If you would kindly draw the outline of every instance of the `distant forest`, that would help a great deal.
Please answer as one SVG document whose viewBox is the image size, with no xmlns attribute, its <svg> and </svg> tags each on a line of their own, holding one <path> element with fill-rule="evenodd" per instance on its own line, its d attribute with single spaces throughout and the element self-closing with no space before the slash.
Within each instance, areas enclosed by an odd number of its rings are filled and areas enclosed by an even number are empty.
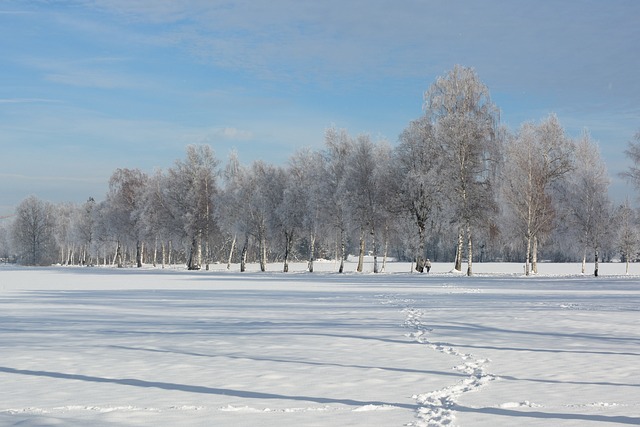
<svg viewBox="0 0 640 427">
<path fill-rule="evenodd" d="M 472 68 L 457 66 L 430 85 L 424 96 L 424 113 L 406 126 L 393 147 L 387 141 L 373 141 L 367 134 L 352 136 L 347 130 L 328 128 L 322 150 L 303 149 L 293 154 L 284 167 L 257 161 L 246 167 L 233 152 L 224 164 L 207 145 L 186 147 L 186 158 L 177 160 L 171 168 L 148 174 L 138 169 L 116 169 L 109 180 L 109 190 L 101 202 L 90 197 L 84 204 L 50 203 L 31 196 L 21 202 L 11 220 L 0 227 L 0 258 L 30 265 L 106 265 L 129 266 L 182 264 L 189 269 L 208 268 L 210 263 L 239 263 L 242 272 L 248 262 L 259 262 L 263 272 L 269 262 L 281 262 L 286 273 L 290 261 L 306 260 L 311 272 L 316 259 L 338 259 L 341 273 L 348 253 L 359 257 L 357 271 L 362 271 L 364 256 L 373 256 L 375 272 L 383 271 L 388 257 L 413 262 L 416 269 L 421 272 L 425 261 L 450 262 L 455 269 L 473 275 L 473 262 L 499 261 L 524 263 L 526 274 L 536 273 L 538 261 L 572 262 L 595 263 L 593 274 L 597 275 L 599 261 L 636 261 L 640 248 L 639 215 L 628 202 L 614 207 L 608 196 L 609 177 L 597 144 L 586 131 L 577 139 L 568 137 L 557 117 L 552 114 L 538 122 L 524 122 L 517 131 L 501 126 L 498 107 L 491 101 L 490 93 Z M 631 137 L 626 153 L 632 165 L 624 175 L 640 190 L 640 131 Z"/>
</svg>

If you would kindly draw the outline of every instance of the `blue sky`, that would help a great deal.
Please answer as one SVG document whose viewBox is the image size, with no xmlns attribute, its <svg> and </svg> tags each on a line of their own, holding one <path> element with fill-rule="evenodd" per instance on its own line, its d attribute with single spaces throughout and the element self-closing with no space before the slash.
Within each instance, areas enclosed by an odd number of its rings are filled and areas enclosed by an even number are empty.
<svg viewBox="0 0 640 427">
<path fill-rule="evenodd" d="M 577 137 L 585 127 L 600 144 L 612 178 L 612 195 L 619 200 L 634 192 L 614 175 L 629 166 L 622 151 L 640 126 L 640 2 L 636 0 L 502 1 L 411 0 L 401 1 L 369 0 L 314 1 L 292 0 L 187 1 L 153 0 L 4 1 L 0 3 L 0 216 L 10 214 L 17 203 L 31 193 L 45 200 L 82 202 L 90 196 L 103 200 L 110 174 L 118 167 L 139 168 L 147 172 L 171 166 L 176 159 L 183 158 L 186 144 L 210 144 L 223 162 L 233 148 L 246 164 L 258 159 L 283 165 L 294 151 L 305 146 L 321 147 L 325 128 L 335 126 L 395 142 L 405 126 L 422 113 L 422 95 L 433 81 L 457 64 L 474 67 L 500 109 L 503 123 L 515 130 L 526 120 L 539 121 L 554 111 L 569 134 Z"/>
</svg>

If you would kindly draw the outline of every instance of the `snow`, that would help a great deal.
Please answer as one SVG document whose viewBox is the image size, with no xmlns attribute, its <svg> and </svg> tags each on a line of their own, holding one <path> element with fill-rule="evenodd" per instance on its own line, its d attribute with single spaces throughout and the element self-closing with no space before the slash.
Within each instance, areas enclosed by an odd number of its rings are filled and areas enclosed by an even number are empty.
<svg viewBox="0 0 640 427">
<path fill-rule="evenodd" d="M 0 266 L 0 426 L 244 426 L 249 425 L 272 426 L 615 426 L 640 424 L 640 270 L 632 264 L 632 275 L 624 276 L 624 264 L 601 264 L 601 278 L 579 275 L 578 264 L 540 264 L 540 275 L 523 277 L 521 264 L 475 264 L 476 276 L 470 278 L 450 273 L 451 265 L 434 263 L 431 275 L 410 273 L 410 264 L 387 263 L 387 274 L 336 274 L 334 262 L 317 262 L 315 274 L 304 273 L 304 263 L 290 266 L 294 273 L 280 274 L 281 265 L 269 265 L 270 272 L 239 273 L 235 265 L 229 273 L 219 264 L 210 271 L 188 272 L 181 269 L 132 269 L 65 267 L 35 268 Z"/>
</svg>

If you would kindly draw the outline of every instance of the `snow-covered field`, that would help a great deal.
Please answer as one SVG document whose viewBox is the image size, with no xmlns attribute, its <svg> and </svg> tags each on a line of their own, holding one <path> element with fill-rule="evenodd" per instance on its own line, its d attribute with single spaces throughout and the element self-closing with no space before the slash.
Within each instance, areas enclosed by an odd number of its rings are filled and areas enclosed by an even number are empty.
<svg viewBox="0 0 640 427">
<path fill-rule="evenodd" d="M 539 276 L 523 278 L 521 264 L 475 264 L 476 276 L 469 278 L 449 273 L 451 264 L 436 264 L 430 275 L 411 274 L 409 264 L 391 263 L 386 274 L 334 274 L 334 263 L 317 264 L 315 274 L 302 273 L 303 264 L 293 266 L 294 273 L 278 273 L 282 266 L 270 265 L 271 272 L 206 271 L 62 267 L 40 268 L 0 267 L 0 426 L 405 426 L 611 426 L 640 425 L 640 266 L 632 265 L 635 276 L 623 276 L 623 264 L 602 264 L 600 278 L 578 276 L 579 265 L 541 264 Z"/>
</svg>

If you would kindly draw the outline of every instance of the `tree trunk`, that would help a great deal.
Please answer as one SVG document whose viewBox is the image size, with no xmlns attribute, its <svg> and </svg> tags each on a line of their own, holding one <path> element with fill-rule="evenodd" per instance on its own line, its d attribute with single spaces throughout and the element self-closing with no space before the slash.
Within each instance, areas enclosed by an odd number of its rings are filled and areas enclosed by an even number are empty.
<svg viewBox="0 0 640 427">
<path fill-rule="evenodd" d="M 142 266 L 142 242 L 139 240 L 137 240 L 136 243 L 136 264 L 138 268 L 141 268 Z"/>
<path fill-rule="evenodd" d="M 626 265 L 625 274 L 628 275 L 629 273 L 629 256 L 626 256 L 625 259 Z"/>
<path fill-rule="evenodd" d="M 376 238 L 375 231 L 375 227 L 372 226 L 371 231 L 372 240 L 373 256 L 373 270 L 374 274 L 379 272 L 378 268 L 377 255 L 378 249 L 377 245 L 378 245 Z"/>
<path fill-rule="evenodd" d="M 341 229 L 340 232 L 340 256 L 339 273 L 343 273 L 344 269 L 344 262 L 346 246 L 345 238 L 345 234 L 343 229 Z"/>
<path fill-rule="evenodd" d="M 532 263 L 532 271 L 534 274 L 538 274 L 537 262 L 538 246 L 538 241 L 537 236 L 533 236 Z"/>
<path fill-rule="evenodd" d="M 458 231 L 458 238 L 456 254 L 454 269 L 459 272 L 463 271 L 462 270 L 462 257 L 464 237 L 464 232 L 462 227 L 460 227 Z"/>
<path fill-rule="evenodd" d="M 237 238 L 237 234 L 235 233 L 234 233 L 231 244 L 231 247 L 229 253 L 227 265 L 227 270 L 229 270 L 231 265 L 233 254 L 235 250 L 235 247 Z"/>
<path fill-rule="evenodd" d="M 415 259 L 416 263 L 415 267 L 416 271 L 423 273 L 424 268 L 424 262 L 423 258 L 424 252 L 425 228 L 426 229 L 425 225 L 423 221 L 418 221 L 418 244 L 417 253 Z M 457 263 L 457 257 L 456 260 Z"/>
<path fill-rule="evenodd" d="M 594 253 L 595 259 L 595 263 L 594 276 L 597 277 L 598 277 L 599 269 L 599 249 L 596 245 L 595 251 L 595 255 Z"/>
<path fill-rule="evenodd" d="M 284 261 L 283 272 L 287 273 L 288 271 L 289 273 L 289 262 L 288 264 L 291 248 L 293 238 L 292 233 L 285 232 L 285 248 Z"/>
<path fill-rule="evenodd" d="M 120 241 L 118 239 L 117 243 L 115 260 L 118 268 L 122 268 L 124 267 L 123 263 L 122 254 L 122 249 Z"/>
<path fill-rule="evenodd" d="M 208 271 L 209 271 L 210 267 L 210 246 L 208 236 L 208 231 L 207 233 L 207 239 L 205 245 L 205 266 L 206 264 L 205 270 Z"/>
<path fill-rule="evenodd" d="M 161 246 L 161 258 L 162 266 L 163 270 L 165 268 L 166 256 L 166 246 L 164 241 L 162 241 Z"/>
<path fill-rule="evenodd" d="M 525 270 L 525 275 L 528 276 L 530 275 L 530 264 L 531 250 L 532 240 L 530 235 L 527 236 L 526 245 L 526 249 Z"/>
<path fill-rule="evenodd" d="M 314 270 L 315 247 L 315 243 L 316 237 L 315 233 L 311 233 L 310 238 L 309 260 L 308 261 L 308 270 L 311 274 Z"/>
<path fill-rule="evenodd" d="M 585 245 L 583 252 L 582 264 L 581 271 L 583 275 L 585 274 L 586 270 L 586 262 L 587 252 L 587 248 Z"/>
<path fill-rule="evenodd" d="M 249 237 L 248 239 L 248 234 L 245 234 L 245 239 L 241 254 L 240 271 L 245 273 L 246 269 L 246 264 L 248 247 L 248 243 Z"/>
<path fill-rule="evenodd" d="M 360 239 L 359 252 L 359 256 L 357 268 L 357 272 L 362 272 L 363 270 L 364 255 L 365 247 L 365 233 L 364 228 L 361 228 Z"/>
<path fill-rule="evenodd" d="M 198 270 L 201 268 L 202 254 L 201 240 L 201 236 L 200 231 L 193 236 L 192 241 L 188 263 L 188 270 Z"/>
<path fill-rule="evenodd" d="M 467 226 L 467 230 L 468 246 L 467 253 L 468 257 L 468 261 L 467 276 L 472 276 L 472 265 L 473 253 L 472 236 L 471 227 L 468 223 Z"/>
<path fill-rule="evenodd" d="M 382 265 L 381 272 L 385 272 L 386 264 L 388 253 L 388 225 L 385 225 L 384 240 L 384 249 Z"/>
<path fill-rule="evenodd" d="M 266 232 L 267 231 L 263 230 L 260 232 L 259 243 L 259 249 L 260 255 L 259 253 L 260 261 L 260 268 L 261 272 L 265 272 L 266 270 L 267 257 L 266 240 Z"/>
<path fill-rule="evenodd" d="M 158 238 L 156 235 L 154 243 L 153 257 L 152 262 L 154 267 L 158 266 L 157 265 L 157 252 L 158 242 Z"/>
</svg>

